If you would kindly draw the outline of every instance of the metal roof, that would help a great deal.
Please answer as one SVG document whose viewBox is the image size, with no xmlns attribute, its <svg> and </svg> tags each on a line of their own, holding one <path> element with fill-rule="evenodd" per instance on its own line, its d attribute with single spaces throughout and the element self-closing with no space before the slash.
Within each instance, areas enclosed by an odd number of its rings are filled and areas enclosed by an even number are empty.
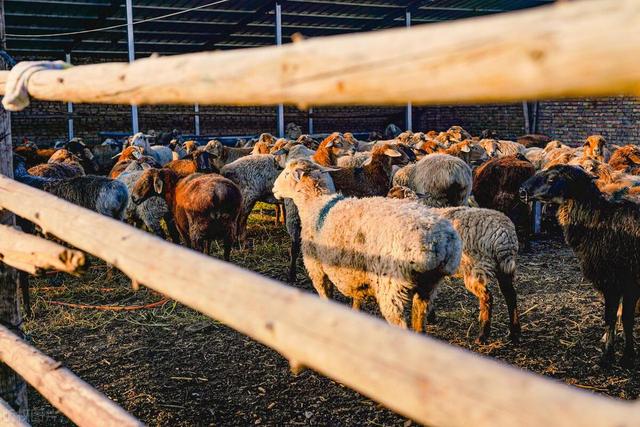
<svg viewBox="0 0 640 427">
<path fill-rule="evenodd" d="M 125 60 L 127 56 L 127 38 L 126 27 L 72 35 L 41 37 L 35 35 L 80 31 L 126 24 L 125 0 L 4 0 L 8 52 L 17 59 L 38 57 L 62 59 L 68 51 L 75 57 L 87 57 Z M 554 0 L 281 0 L 283 31 L 283 42 L 290 42 L 293 34 L 298 33 L 308 37 L 314 37 L 374 30 L 405 25 L 405 12 L 410 11 L 412 25 L 417 25 L 505 12 L 548 4 Z M 134 25 L 136 57 L 144 57 L 155 53 L 166 55 L 208 50 L 255 47 L 275 44 L 275 0 L 229 0 L 217 5 L 154 21 Z M 133 22 L 202 6 L 213 1 L 157 0 L 133 0 Z M 17 33 L 34 37 L 16 37 Z"/>
</svg>

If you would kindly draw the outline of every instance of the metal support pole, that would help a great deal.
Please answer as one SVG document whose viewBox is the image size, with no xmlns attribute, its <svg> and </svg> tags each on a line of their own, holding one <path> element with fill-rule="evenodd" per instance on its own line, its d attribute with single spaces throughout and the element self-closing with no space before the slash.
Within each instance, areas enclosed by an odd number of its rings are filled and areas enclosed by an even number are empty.
<svg viewBox="0 0 640 427">
<path fill-rule="evenodd" d="M 282 44 L 282 27 L 281 6 L 280 2 L 275 4 L 276 26 L 276 45 L 281 46 Z M 278 137 L 283 138 L 285 133 L 284 116 L 284 107 L 282 103 L 277 106 L 277 123 Z"/>
<path fill-rule="evenodd" d="M 68 139 L 70 140 L 74 138 L 74 122 L 72 114 L 73 114 L 73 103 L 69 102 L 67 103 L 67 107 L 68 119 L 67 117 L 68 125 Z M 70 53 L 66 53 L 66 62 L 71 64 L 71 60 Z"/>
<path fill-rule="evenodd" d="M 199 109 L 199 105 L 195 103 L 194 108 L 195 117 L 194 115 L 195 134 L 196 136 L 200 136 L 200 122 Z"/>
<path fill-rule="evenodd" d="M 412 131 L 412 103 L 408 101 L 406 108 L 406 130 L 411 131 Z M 406 12 L 405 19 L 405 24 L 408 29 L 411 25 L 411 12 L 407 10 Z"/>
<path fill-rule="evenodd" d="M 129 62 L 133 62 L 135 59 L 134 34 L 133 29 L 133 17 L 132 0 L 126 0 L 127 29 L 128 51 L 128 56 Z M 132 129 L 134 134 L 139 132 L 138 111 L 137 106 L 132 106 L 131 110 L 132 122 Z"/>
<path fill-rule="evenodd" d="M 530 135 L 531 131 L 530 119 L 529 110 L 529 106 L 527 101 L 523 101 L 522 104 L 523 108 L 524 122 L 525 133 Z"/>
<path fill-rule="evenodd" d="M 309 108 L 308 111 L 308 132 L 309 134 L 313 134 L 314 133 L 313 112 L 313 108 Z"/>
</svg>

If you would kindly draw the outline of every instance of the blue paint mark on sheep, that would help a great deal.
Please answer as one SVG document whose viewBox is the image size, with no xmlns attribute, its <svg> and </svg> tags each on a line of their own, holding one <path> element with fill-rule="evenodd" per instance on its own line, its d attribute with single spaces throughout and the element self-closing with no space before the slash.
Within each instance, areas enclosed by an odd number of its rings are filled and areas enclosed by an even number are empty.
<svg viewBox="0 0 640 427">
<path fill-rule="evenodd" d="M 337 196 L 333 198 L 324 205 L 320 210 L 316 224 L 316 231 L 320 231 L 330 210 L 339 202 L 346 198 L 342 194 L 338 194 Z"/>
</svg>

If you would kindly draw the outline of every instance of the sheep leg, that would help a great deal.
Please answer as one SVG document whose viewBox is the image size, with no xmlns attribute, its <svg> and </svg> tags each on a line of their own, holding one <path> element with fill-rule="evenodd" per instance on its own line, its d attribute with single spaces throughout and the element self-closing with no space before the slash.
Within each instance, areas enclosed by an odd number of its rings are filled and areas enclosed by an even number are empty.
<svg viewBox="0 0 640 427">
<path fill-rule="evenodd" d="M 363 300 L 362 298 L 357 297 L 353 297 L 352 300 L 352 309 L 356 311 L 359 311 L 361 307 Z"/>
<path fill-rule="evenodd" d="M 388 323 L 392 324 L 404 329 L 407 329 L 406 319 L 404 317 L 404 304 L 400 297 L 391 292 L 387 292 L 378 296 L 378 302 L 381 313 Z M 392 281 L 387 285 L 389 289 L 400 289 L 409 287 L 403 284 L 399 284 Z"/>
<path fill-rule="evenodd" d="M 516 344 L 519 340 L 521 333 L 521 326 L 519 320 L 519 316 L 517 308 L 517 298 L 515 290 L 513 286 L 513 274 L 498 275 L 498 283 L 506 303 L 510 322 L 509 328 L 510 327 L 509 339 Z"/>
<path fill-rule="evenodd" d="M 274 225 L 278 226 L 280 223 L 281 205 L 276 203 L 274 206 L 275 206 L 275 220 Z"/>
<path fill-rule="evenodd" d="M 633 328 L 634 328 L 635 309 L 636 303 L 638 300 L 638 296 L 636 292 L 629 292 L 623 296 L 623 306 L 622 319 L 625 336 L 625 345 L 624 352 L 621 363 L 624 368 L 631 369 L 634 367 L 635 361 L 634 334 Z"/>
<path fill-rule="evenodd" d="M 293 236 L 292 239 L 291 246 L 289 252 L 290 258 L 290 262 L 288 276 L 288 283 L 296 283 L 297 273 L 297 261 L 299 257 L 301 242 L 300 236 Z"/>
<path fill-rule="evenodd" d="M 429 300 L 422 297 L 419 292 L 416 292 L 413 297 L 411 315 L 412 313 L 412 328 L 415 332 L 419 333 L 423 332 L 424 324 L 425 314 L 428 310 L 429 304 Z"/>
<path fill-rule="evenodd" d="M 223 256 L 224 260 L 228 262 L 230 261 L 230 256 L 232 248 L 234 242 L 234 238 L 227 233 L 224 238 L 223 243 L 223 251 L 224 249 Z"/>
<path fill-rule="evenodd" d="M 606 326 L 605 339 L 601 361 L 602 366 L 608 366 L 612 361 L 614 354 L 615 330 L 617 319 L 617 311 L 620 299 L 620 294 L 610 291 L 604 294 L 605 304 L 605 311 L 604 318 Z"/>
<path fill-rule="evenodd" d="M 173 243 L 178 244 L 178 246 L 181 242 L 181 239 L 180 234 L 177 228 L 174 220 L 171 214 L 167 214 L 163 218 L 167 227 L 167 229 L 169 236 Z"/>
<path fill-rule="evenodd" d="M 478 298 L 480 311 L 479 316 L 479 334 L 476 340 L 476 344 L 485 344 L 490 334 L 492 309 L 492 296 L 487 286 L 486 279 L 469 275 L 464 278 L 465 287 Z"/>
<path fill-rule="evenodd" d="M 308 274 L 313 285 L 320 297 L 327 299 L 331 299 L 333 291 L 333 285 L 332 284 L 324 272 L 320 264 L 316 262 L 305 260 L 305 266 L 307 270 Z"/>
</svg>

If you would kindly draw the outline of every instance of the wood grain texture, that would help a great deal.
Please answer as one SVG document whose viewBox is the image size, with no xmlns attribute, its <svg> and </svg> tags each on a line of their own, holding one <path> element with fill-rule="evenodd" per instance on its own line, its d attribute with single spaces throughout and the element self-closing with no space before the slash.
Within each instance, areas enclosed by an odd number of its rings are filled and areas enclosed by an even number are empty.
<svg viewBox="0 0 640 427">
<path fill-rule="evenodd" d="M 293 104 L 304 109 L 312 105 L 363 104 L 384 105 L 497 102 L 531 99 L 640 93 L 640 3 L 636 0 L 594 0 L 560 3 L 536 9 L 438 24 L 433 24 L 359 34 L 311 39 L 283 46 L 200 53 L 138 60 L 131 64 L 117 63 L 78 66 L 64 71 L 41 71 L 32 77 L 27 87 L 35 99 L 95 103 L 134 104 L 190 104 L 271 105 L 280 103 Z"/>
<path fill-rule="evenodd" d="M 586 393 L 555 381 L 531 374 L 438 341 L 390 326 L 381 320 L 274 281 L 258 274 L 175 245 L 110 218 L 105 217 L 9 179 L 0 177 L 0 205 L 12 210 L 82 250 L 95 255 L 116 266 L 135 280 L 213 318 L 267 345 L 284 355 L 295 367 L 306 366 L 350 387 L 400 413 L 424 424 L 439 426 L 573 426 L 577 425 L 612 426 L 630 426 L 640 424 L 640 405 Z"/>
<path fill-rule="evenodd" d="M 0 225 L 0 259 L 5 263 L 34 275 L 40 274 L 44 270 L 55 270 L 75 275 L 81 274 L 86 262 L 84 254 L 80 251 L 70 249 L 48 240 L 22 232 L 12 227 Z"/>
<path fill-rule="evenodd" d="M 51 403 L 63 413 L 78 426 L 131 427 L 142 427 L 142 423 L 133 417 L 108 398 L 77 377 L 60 363 L 48 357 L 29 345 L 6 328 L 0 325 L 0 360 L 16 371 Z"/>
</svg>

